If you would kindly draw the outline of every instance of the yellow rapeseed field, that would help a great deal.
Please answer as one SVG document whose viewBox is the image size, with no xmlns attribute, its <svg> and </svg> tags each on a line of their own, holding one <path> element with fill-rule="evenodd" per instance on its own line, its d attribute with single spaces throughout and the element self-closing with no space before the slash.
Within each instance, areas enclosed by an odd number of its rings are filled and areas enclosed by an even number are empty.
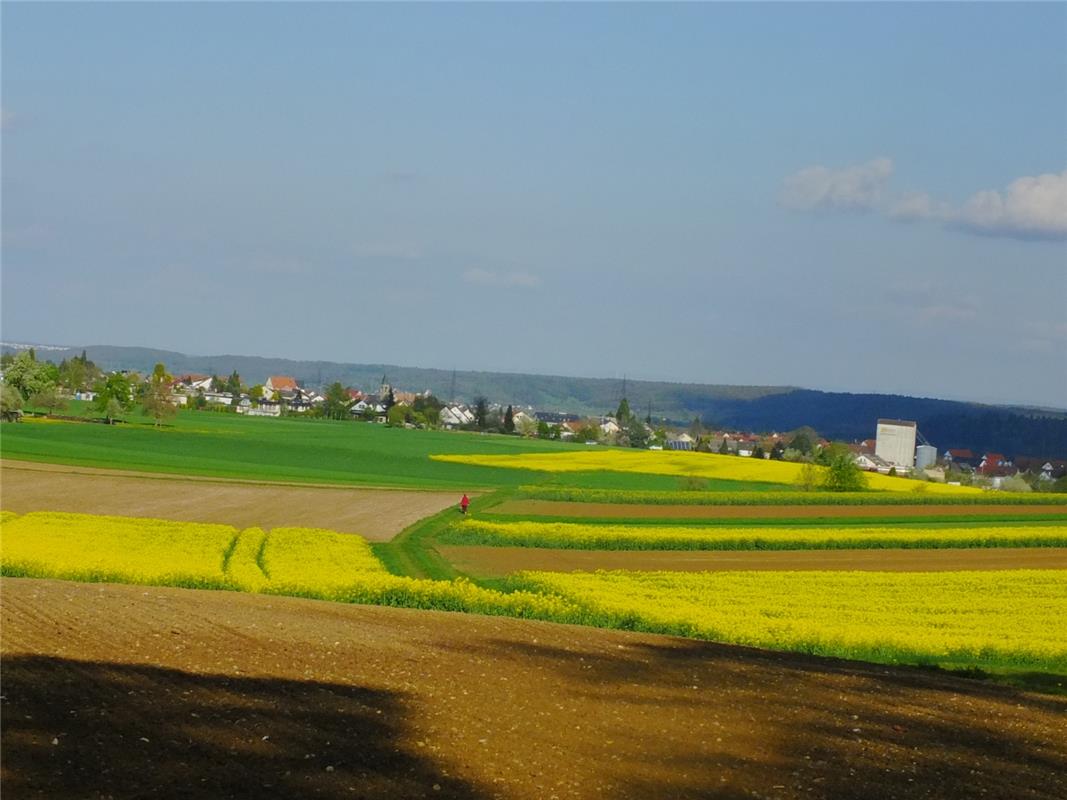
<svg viewBox="0 0 1067 800">
<path fill-rule="evenodd" d="M 663 526 L 531 522 L 500 522 L 466 519 L 453 525 L 443 537 L 446 542 L 490 545 L 617 550 L 766 550 L 989 547 L 1067 547 L 1067 525 L 1038 525 L 950 527 L 820 527 L 804 528 L 787 526 L 765 527 L 728 527 L 715 525 Z"/>
<path fill-rule="evenodd" d="M 505 468 L 525 469 L 556 473 L 565 472 L 610 471 L 794 484 L 800 476 L 801 464 L 772 460 L 764 460 L 689 451 L 656 451 L 605 448 L 598 450 L 578 450 L 571 452 L 543 453 L 527 453 L 511 455 L 431 455 L 432 460 Z M 980 489 L 919 481 L 868 473 L 868 485 L 871 490 L 899 492 L 917 491 L 938 494 L 956 494 L 981 493 Z"/>
<path fill-rule="evenodd" d="M 256 527 L 240 532 L 230 526 L 119 517 L 41 512 L 23 515 L 4 522 L 0 547 L 0 574 L 8 576 L 226 589 L 302 596 L 321 599 L 554 619 L 571 616 L 577 609 L 559 598 L 521 591 L 506 594 L 478 586 L 468 581 L 432 581 L 392 575 L 385 569 L 362 537 L 315 529 L 278 528 L 267 533 Z"/>
<path fill-rule="evenodd" d="M 228 583 L 223 564 L 237 539 L 238 531 L 231 526 L 146 519 L 35 511 L 4 522 L 0 552 L 4 575 L 26 575 L 74 580 L 100 581 L 196 587 L 223 587 Z"/>
<path fill-rule="evenodd" d="M 393 575 L 385 570 L 362 537 L 312 529 L 236 530 L 228 526 L 74 514 L 34 513 L 4 518 L 0 547 L 0 571 L 3 575 L 214 588 L 295 595 L 329 600 L 474 612 L 670 633 L 733 643 L 895 663 L 921 662 L 1059 670 L 1067 668 L 1067 642 L 1062 621 L 1067 618 L 1067 570 L 934 573 L 808 572 L 670 573 L 610 572 L 592 573 L 518 573 L 503 592 L 464 581 L 431 581 Z"/>
<path fill-rule="evenodd" d="M 560 594 L 583 606 L 590 623 L 699 637 L 728 643 L 888 662 L 925 662 L 1033 666 L 1060 669 L 1067 666 L 1067 571 L 1008 571 L 937 573 L 793 572 L 680 573 L 676 572 L 520 573 L 515 583 L 531 590 Z"/>
</svg>

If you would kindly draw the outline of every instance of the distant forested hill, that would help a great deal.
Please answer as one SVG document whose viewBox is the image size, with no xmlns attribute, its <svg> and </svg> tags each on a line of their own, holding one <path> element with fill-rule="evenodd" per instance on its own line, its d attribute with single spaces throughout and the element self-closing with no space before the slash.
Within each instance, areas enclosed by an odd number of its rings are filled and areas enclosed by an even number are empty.
<svg viewBox="0 0 1067 800">
<path fill-rule="evenodd" d="M 874 437 L 877 418 L 916 419 L 923 434 L 942 452 L 950 446 L 1005 453 L 1067 458 L 1067 412 L 1012 408 L 897 395 L 836 393 L 794 388 L 671 383 L 629 380 L 626 387 L 631 408 L 643 417 L 650 408 L 654 418 L 685 424 L 698 417 L 708 425 L 755 431 L 788 431 L 808 424 L 829 438 L 850 440 Z M 92 346 L 39 352 L 39 358 L 57 362 L 86 350 L 89 357 L 103 368 L 148 371 L 161 360 L 173 374 L 194 373 L 227 375 L 235 369 L 248 384 L 263 382 L 269 375 L 291 375 L 304 385 L 319 386 L 337 381 L 369 391 L 376 391 L 384 375 L 393 386 L 414 392 L 428 389 L 442 399 L 451 399 L 452 371 L 379 364 L 351 364 L 323 361 L 302 361 L 231 355 L 199 356 L 135 347 Z M 541 410 L 600 415 L 615 410 L 622 395 L 620 380 L 491 372 L 457 371 L 455 375 L 455 400 L 470 401 L 482 394 L 492 402 L 512 403 Z"/>
</svg>

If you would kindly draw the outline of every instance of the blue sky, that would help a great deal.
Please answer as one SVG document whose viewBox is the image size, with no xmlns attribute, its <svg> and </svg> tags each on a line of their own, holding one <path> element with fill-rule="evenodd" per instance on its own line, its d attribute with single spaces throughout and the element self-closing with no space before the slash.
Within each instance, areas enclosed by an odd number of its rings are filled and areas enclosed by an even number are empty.
<svg viewBox="0 0 1067 800">
<path fill-rule="evenodd" d="M 2 4 L 2 334 L 5 340 L 154 346 L 194 353 L 233 353 L 458 368 L 813 387 L 1067 407 L 1067 4 L 660 5 Z"/>
</svg>

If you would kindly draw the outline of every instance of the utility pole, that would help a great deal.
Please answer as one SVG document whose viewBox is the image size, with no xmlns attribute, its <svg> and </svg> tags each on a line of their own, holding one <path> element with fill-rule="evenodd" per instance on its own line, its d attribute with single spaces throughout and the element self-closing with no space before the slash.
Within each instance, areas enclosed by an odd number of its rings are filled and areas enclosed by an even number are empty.
<svg viewBox="0 0 1067 800">
<path fill-rule="evenodd" d="M 454 367 L 451 374 L 450 395 L 450 403 L 455 404 L 455 394 L 456 372 Z"/>
</svg>

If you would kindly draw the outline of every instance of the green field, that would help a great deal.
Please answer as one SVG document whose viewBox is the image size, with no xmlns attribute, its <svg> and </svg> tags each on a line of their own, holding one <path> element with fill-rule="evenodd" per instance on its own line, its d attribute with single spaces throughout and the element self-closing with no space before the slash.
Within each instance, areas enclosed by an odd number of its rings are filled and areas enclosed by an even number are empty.
<svg viewBox="0 0 1067 800">
<path fill-rule="evenodd" d="M 533 484 L 548 484 L 601 489 L 678 491 L 684 482 L 675 476 L 598 472 L 582 472 L 553 475 L 543 472 L 433 461 L 431 454 L 508 454 L 575 451 L 586 446 L 501 435 L 404 429 L 357 422 L 292 418 L 249 418 L 223 413 L 182 411 L 159 430 L 142 418 L 114 426 L 36 418 L 3 426 L 2 455 L 6 458 L 95 467 L 258 480 L 326 483 L 467 491 Z M 714 488 L 737 491 L 765 486 L 735 481 L 716 481 Z"/>
</svg>

